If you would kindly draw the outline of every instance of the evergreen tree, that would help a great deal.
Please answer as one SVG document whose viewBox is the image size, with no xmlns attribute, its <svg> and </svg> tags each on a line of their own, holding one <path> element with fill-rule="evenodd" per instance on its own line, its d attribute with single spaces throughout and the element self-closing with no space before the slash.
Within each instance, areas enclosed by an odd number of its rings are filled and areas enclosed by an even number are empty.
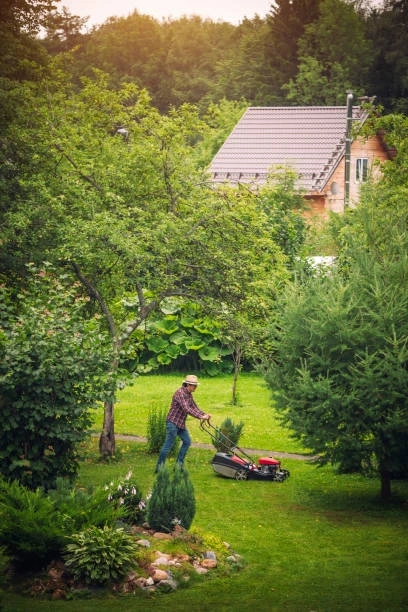
<svg viewBox="0 0 408 612">
<path fill-rule="evenodd" d="M 377 101 L 382 104 L 387 112 L 397 112 L 408 113 L 408 56 L 407 52 L 408 44 L 408 2 L 404 0 L 386 0 L 382 8 L 372 8 L 367 17 L 367 35 L 371 40 L 373 44 L 372 66 L 370 76 L 370 89 L 377 97 Z"/>
<path fill-rule="evenodd" d="M 176 465 L 173 473 L 165 466 L 160 467 L 153 487 L 151 496 L 148 501 L 146 518 L 151 528 L 159 531 L 172 532 L 177 525 L 187 530 L 190 528 L 195 514 L 196 506 L 193 486 L 186 471 Z"/>
<path fill-rule="evenodd" d="M 362 96 L 372 92 L 367 91 L 367 81 L 372 55 L 371 43 L 365 37 L 364 23 L 352 5 L 340 0 L 323 0 L 319 6 L 319 16 L 314 22 L 308 25 L 298 42 L 299 66 L 296 77 L 283 86 L 291 103 L 301 105 L 334 105 L 343 104 L 347 90 L 353 90 L 356 96 Z"/>
<path fill-rule="evenodd" d="M 407 230 L 408 216 L 406 176 L 407 142 L 407 118 L 390 116 L 373 124 L 373 130 L 386 129 L 388 137 L 398 150 L 396 161 L 384 167 L 384 178 L 377 184 L 366 184 L 359 207 L 336 219 L 336 234 L 339 245 L 338 266 L 326 275 L 319 275 L 307 281 L 301 279 L 289 288 L 273 333 L 274 351 L 267 378 L 271 389 L 276 390 L 284 419 L 306 446 L 319 455 L 321 462 L 333 462 L 342 470 L 376 474 L 381 481 L 381 498 L 390 499 L 392 478 L 408 472 L 406 449 L 408 442 L 408 303 L 408 237 Z"/>
</svg>

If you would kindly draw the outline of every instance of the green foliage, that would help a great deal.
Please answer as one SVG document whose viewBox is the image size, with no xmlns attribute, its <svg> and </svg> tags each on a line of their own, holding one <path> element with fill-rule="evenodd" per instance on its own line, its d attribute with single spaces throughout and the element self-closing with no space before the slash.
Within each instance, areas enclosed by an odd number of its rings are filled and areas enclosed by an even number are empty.
<svg viewBox="0 0 408 612">
<path fill-rule="evenodd" d="M 60 516 L 65 535 L 77 532 L 91 525 L 101 527 L 107 524 L 112 524 L 117 520 L 122 518 L 122 509 L 108 503 L 106 489 L 99 487 L 91 487 L 87 490 L 73 486 L 68 479 L 58 478 L 56 480 L 55 489 L 49 489 L 46 496 L 51 500 L 54 506 L 56 515 Z"/>
<path fill-rule="evenodd" d="M 172 474 L 166 466 L 160 466 L 153 488 L 151 496 L 148 501 L 146 517 L 150 527 L 158 531 L 172 532 L 177 525 L 187 530 L 190 528 L 195 514 L 196 506 L 193 486 L 186 471 L 176 465 Z"/>
<path fill-rule="evenodd" d="M 365 35 L 364 23 L 354 6 L 340 0 L 325 0 L 319 3 L 319 14 L 316 20 L 306 26 L 304 33 L 298 42 L 299 65 L 296 77 L 283 86 L 290 103 L 302 105 L 333 105 L 344 104 L 347 89 L 353 90 L 356 96 L 364 95 L 372 53 L 372 47 Z"/>
<path fill-rule="evenodd" d="M 267 216 L 271 234 L 274 240 L 288 259 L 289 263 L 293 267 L 295 260 L 299 255 L 305 241 L 307 226 L 306 221 L 302 213 L 305 206 L 302 193 L 295 187 L 296 175 L 290 168 L 283 167 L 274 169 L 269 175 L 267 184 L 263 189 L 260 196 L 260 205 Z"/>
<path fill-rule="evenodd" d="M 4 546 L 10 556 L 17 565 L 29 569 L 44 567 L 51 559 L 59 558 L 67 536 L 90 525 L 101 526 L 112 523 L 120 515 L 113 505 L 108 503 L 106 493 L 103 489 L 87 492 L 81 489 L 73 489 L 67 479 L 58 478 L 56 488 L 45 493 L 41 488 L 34 491 L 21 485 L 16 481 L 8 482 L 0 478 L 0 546 Z"/>
<path fill-rule="evenodd" d="M 222 308 L 236 313 L 249 297 L 266 307 L 285 273 L 285 258 L 271 237 L 266 215 L 260 211 L 255 193 L 245 189 L 211 189 L 204 171 L 196 168 L 193 149 L 204 127 L 196 108 L 185 106 L 174 109 L 165 117 L 152 107 L 147 93 L 128 83 L 113 91 L 107 86 L 108 76 L 99 74 L 97 80 L 85 80 L 82 89 L 74 92 L 53 81 L 40 83 L 32 130 L 40 142 L 35 165 L 27 161 L 23 203 L 8 194 L 9 213 L 5 216 L 4 248 L 0 257 L 0 272 L 13 265 L 14 274 L 20 274 L 21 264 L 28 258 L 38 262 L 47 257 L 60 266 L 62 261 L 70 278 L 78 280 L 90 298 L 89 313 L 97 312 L 109 331 L 113 356 L 106 369 L 113 383 L 124 358 L 127 362 L 126 345 L 135 333 L 138 347 L 147 321 L 165 299 L 176 296 L 185 296 L 215 313 Z M 218 341 L 209 346 L 191 331 L 190 349 L 198 351 L 207 371 L 214 365 L 225 346 L 219 346 Z M 101 439 L 101 454 L 112 454 L 114 383 L 104 405 L 106 421 Z M 168 365 L 184 344 L 173 342 L 155 354 Z M 133 307 L 126 311 L 121 306 L 124 288 Z M 129 135 L 125 141 L 115 130 L 117 125 L 125 125 Z M 32 240 L 40 224 L 42 240 Z M 153 342 L 152 349 L 165 347 L 162 337 L 159 343 Z M 22 226 L 16 245 L 14 226 Z"/>
<path fill-rule="evenodd" d="M 3 286 L 0 297 L 0 349 L 2 357 L 0 367 L 0 404 L 2 420 L 2 431 L 0 439 L 0 472 L 7 478 L 15 479 L 30 487 L 52 487 L 57 476 L 75 477 L 78 463 L 78 446 L 87 435 L 86 431 L 91 422 L 89 410 L 100 399 L 104 389 L 103 374 L 109 362 L 109 352 L 105 351 L 104 339 L 96 319 L 87 320 L 83 318 L 87 302 L 80 297 L 77 286 L 67 290 L 63 278 L 56 278 L 49 266 L 45 265 L 41 270 L 32 269 L 27 291 L 19 293 L 17 301 L 13 301 Z"/>
<path fill-rule="evenodd" d="M 107 493 L 107 499 L 116 509 L 120 509 L 123 520 L 127 523 L 134 525 L 142 524 L 144 521 L 146 506 L 142 493 L 137 483 L 133 480 L 131 480 L 132 472 L 128 472 L 124 479 L 114 483 L 112 480 L 109 485 L 105 486 L 105 490 Z"/>
<path fill-rule="evenodd" d="M 39 489 L 33 491 L 21 486 L 16 481 L 9 483 L 4 480 L 0 479 L 0 546 L 4 546 L 10 556 L 17 565 L 26 569 L 43 567 L 50 561 L 59 555 L 64 545 L 64 532 L 61 515 L 55 512 L 55 507 L 51 500 Z"/>
<path fill-rule="evenodd" d="M 391 112 L 407 114 L 408 109 L 407 98 L 408 86 L 406 78 L 407 68 L 407 58 L 405 50 L 408 44 L 408 8 L 406 3 L 395 0 L 386 0 L 380 9 L 373 9 L 366 18 L 367 35 L 374 43 L 371 59 L 371 66 L 369 83 L 366 90 L 375 93 L 379 102 L 384 108 L 387 113 Z"/>
<path fill-rule="evenodd" d="M 106 526 L 102 529 L 92 526 L 87 529 L 71 536 L 70 541 L 66 546 L 64 556 L 66 566 L 75 579 L 90 584 L 105 584 L 111 581 L 116 581 L 121 578 L 136 565 L 137 546 L 132 536 L 119 529 Z"/>
<path fill-rule="evenodd" d="M 6 551 L 5 547 L 0 546 L 0 610 L 3 609 L 3 604 L 4 600 L 3 593 L 3 588 L 7 587 L 8 579 L 7 572 L 10 566 L 10 558 Z"/>
<path fill-rule="evenodd" d="M 10 566 L 10 557 L 7 553 L 5 546 L 0 546 L 0 610 L 1 608 L 1 589 L 6 585 L 8 581 L 7 572 Z"/>
<path fill-rule="evenodd" d="M 215 447 L 218 451 L 225 452 L 230 451 L 232 447 L 237 446 L 244 426 L 242 420 L 239 424 L 235 424 L 230 417 L 227 417 L 221 424 L 216 433 L 213 442 Z"/>
<path fill-rule="evenodd" d="M 159 452 L 165 440 L 166 434 L 166 422 L 167 410 L 156 407 L 158 406 L 154 406 L 149 410 L 148 417 L 147 433 L 148 453 L 154 454 Z M 178 444 L 175 443 L 168 456 L 175 456 L 178 452 Z"/>
<path fill-rule="evenodd" d="M 129 359 L 124 359 L 124 366 L 145 373 L 153 370 L 170 368 L 179 371 L 198 370 L 204 374 L 215 375 L 229 368 L 224 359 L 232 353 L 222 336 L 220 323 L 214 318 L 204 313 L 201 305 L 175 298 L 163 300 L 157 312 L 153 314 L 147 323 L 143 341 L 138 338 L 134 344 L 132 340 L 126 352 Z"/>
<path fill-rule="evenodd" d="M 406 390 L 408 383 L 408 279 L 407 198 L 401 196 L 406 191 L 401 172 L 395 172 L 404 159 L 403 153 L 397 166 L 385 171 L 385 178 L 377 185 L 368 185 L 357 208 L 336 221 L 339 248 L 338 269 L 305 281 L 301 279 L 289 288 L 281 308 L 281 314 L 273 330 L 274 351 L 267 379 L 272 390 L 279 388 L 280 406 L 286 423 L 293 428 L 304 444 L 320 455 L 321 461 L 333 461 L 343 470 L 355 469 L 367 473 L 375 472 L 381 481 L 381 494 L 385 499 L 391 496 L 390 480 L 393 476 L 407 472 L 406 447 L 408 440 L 408 407 Z"/>
</svg>

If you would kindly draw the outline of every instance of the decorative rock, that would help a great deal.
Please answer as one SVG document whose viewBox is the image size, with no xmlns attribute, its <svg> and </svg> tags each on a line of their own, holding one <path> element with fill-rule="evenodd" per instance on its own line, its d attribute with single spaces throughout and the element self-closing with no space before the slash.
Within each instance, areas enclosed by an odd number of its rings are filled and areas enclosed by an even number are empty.
<svg viewBox="0 0 408 612">
<path fill-rule="evenodd" d="M 170 560 L 167 555 L 166 556 L 162 556 L 157 558 L 152 564 L 153 565 L 165 565 L 165 566 L 170 564 Z"/>
<path fill-rule="evenodd" d="M 172 556 L 172 555 L 167 553 L 163 553 L 159 551 L 155 551 L 155 556 L 158 558 L 164 558 L 168 560 L 170 560 Z"/>
<path fill-rule="evenodd" d="M 212 559 L 206 558 L 208 559 L 203 559 L 201 563 L 201 567 L 203 567 L 207 569 L 211 569 L 217 567 L 217 561 L 216 559 Z"/>
<path fill-rule="evenodd" d="M 156 532 L 153 535 L 153 537 L 159 540 L 170 540 L 172 539 L 172 535 L 168 533 Z"/>
<path fill-rule="evenodd" d="M 152 577 L 148 577 L 150 578 L 147 578 L 145 582 L 145 586 L 152 586 L 154 585 L 154 581 Z"/>
<path fill-rule="evenodd" d="M 215 553 L 212 551 L 206 551 L 203 556 L 204 556 L 205 559 L 211 559 L 215 560 L 217 559 Z"/>
<path fill-rule="evenodd" d="M 159 590 L 166 592 L 174 591 L 177 590 L 177 583 L 172 579 L 166 579 L 168 580 L 164 580 L 160 581 L 158 585 L 157 584 Z"/>
<path fill-rule="evenodd" d="M 150 541 L 146 539 L 141 539 L 136 541 L 136 544 L 143 547 L 148 548 L 150 547 Z"/>
<path fill-rule="evenodd" d="M 155 583 L 162 581 L 168 580 L 170 578 L 169 577 L 168 573 L 164 571 L 159 569 L 155 569 L 151 576 L 151 577 Z"/>
<path fill-rule="evenodd" d="M 195 568 L 196 573 L 200 574 L 204 574 L 208 573 L 208 569 L 204 568 L 204 567 L 199 566 Z"/>
<path fill-rule="evenodd" d="M 145 579 L 146 578 L 140 577 L 136 579 L 135 584 L 140 588 L 144 588 L 146 585 L 147 580 Z"/>
</svg>

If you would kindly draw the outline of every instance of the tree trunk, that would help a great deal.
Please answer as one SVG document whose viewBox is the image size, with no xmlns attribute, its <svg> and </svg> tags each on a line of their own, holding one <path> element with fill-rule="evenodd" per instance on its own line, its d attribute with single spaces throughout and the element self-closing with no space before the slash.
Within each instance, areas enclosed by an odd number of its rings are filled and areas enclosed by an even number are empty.
<svg viewBox="0 0 408 612">
<path fill-rule="evenodd" d="M 386 469 L 381 469 L 380 471 L 381 485 L 381 499 L 384 501 L 389 501 L 391 498 L 391 481 L 390 472 Z"/>
<path fill-rule="evenodd" d="M 103 427 L 100 438 L 99 443 L 99 450 L 102 457 L 113 457 L 115 453 L 115 446 L 114 423 L 114 405 L 113 401 L 106 401 L 104 404 L 104 416 Z"/>
<path fill-rule="evenodd" d="M 233 385 L 232 392 L 232 404 L 235 406 L 237 402 L 237 383 L 239 374 L 241 367 L 241 362 L 242 352 L 241 348 L 238 344 L 235 348 L 233 355 L 234 371 Z"/>
</svg>

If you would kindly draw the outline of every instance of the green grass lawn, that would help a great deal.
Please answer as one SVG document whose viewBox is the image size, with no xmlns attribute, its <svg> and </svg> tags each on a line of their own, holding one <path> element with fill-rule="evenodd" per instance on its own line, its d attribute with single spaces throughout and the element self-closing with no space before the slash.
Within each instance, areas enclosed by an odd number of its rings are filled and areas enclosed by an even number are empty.
<svg viewBox="0 0 408 612">
<path fill-rule="evenodd" d="M 197 509 L 192 527 L 219 537 L 245 558 L 245 567 L 229 576 L 215 570 L 188 587 L 171 594 L 151 596 L 141 593 L 128 597 L 60 602 L 35 601 L 7 594 L 4 609 L 8 612 L 64 611 L 91 612 L 97 607 L 101 612 L 116 609 L 123 611 L 142 610 L 166 611 L 269 612 L 400 612 L 408 610 L 407 570 L 408 566 L 408 482 L 393 482 L 394 504 L 384 505 L 378 499 L 379 481 L 355 475 L 337 475 L 330 467 L 316 468 L 309 461 L 285 459 L 282 464 L 292 472 L 290 478 L 283 483 L 229 480 L 215 474 L 210 464 L 214 451 L 191 447 L 187 456 L 186 465 L 195 490 Z M 215 423 L 220 423 L 224 417 L 241 418 L 245 423 L 245 447 L 297 451 L 303 450 L 290 439 L 287 432 L 280 431 L 273 411 L 268 406 L 268 393 L 258 377 L 246 376 L 241 379 L 241 408 L 232 408 L 228 403 L 228 380 L 224 378 L 225 391 L 220 390 L 223 382 L 203 381 L 195 397 L 204 410 L 213 411 Z M 117 459 L 106 465 L 98 461 L 97 438 L 94 438 L 82 461 L 79 482 L 82 486 L 104 484 L 114 478 L 121 477 L 130 469 L 143 492 L 147 493 L 153 485 L 156 456 L 148 455 L 146 444 L 117 440 Z M 146 435 L 146 424 L 139 413 L 157 401 L 167 407 L 170 394 L 181 380 L 177 377 L 156 377 L 135 394 L 136 388 L 123 392 L 117 412 L 117 432 Z M 201 433 L 192 421 L 190 429 L 196 441 Z"/>
<path fill-rule="evenodd" d="M 243 373 L 239 378 L 238 387 L 238 405 L 232 406 L 232 377 L 200 378 L 200 383 L 194 395 L 195 400 L 201 409 L 213 415 L 212 422 L 215 426 L 219 426 L 228 416 L 236 423 L 243 422 L 244 426 L 240 444 L 245 447 L 294 453 L 306 452 L 299 442 L 290 437 L 290 432 L 280 425 L 278 416 L 271 403 L 271 394 L 261 376 Z M 160 376 L 160 375 L 139 377 L 132 386 L 120 391 L 115 409 L 115 433 L 120 434 L 128 434 L 146 437 L 149 409 L 159 409 L 168 410 L 173 392 L 180 386 L 183 379 L 181 374 Z M 208 434 L 200 430 L 198 421 L 190 417 L 188 424 L 192 439 L 197 442 L 211 443 Z M 101 432 L 103 414 L 101 409 L 95 413 L 94 431 Z"/>
</svg>

